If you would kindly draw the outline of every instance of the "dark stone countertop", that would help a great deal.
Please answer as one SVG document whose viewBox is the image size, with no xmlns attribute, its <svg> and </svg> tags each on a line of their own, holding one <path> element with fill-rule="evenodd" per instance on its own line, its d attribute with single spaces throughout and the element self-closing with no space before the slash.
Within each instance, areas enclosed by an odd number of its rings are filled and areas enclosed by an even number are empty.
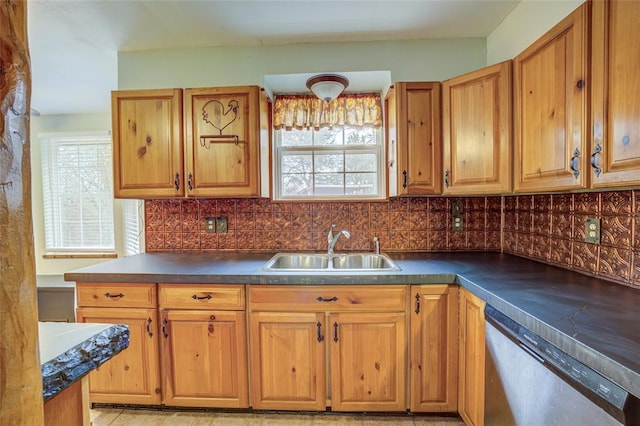
<svg viewBox="0 0 640 426">
<path fill-rule="evenodd" d="M 259 270 L 272 255 L 268 253 L 248 254 L 141 254 L 76 270 L 65 274 L 66 281 L 198 283 L 297 284 L 411 284 L 456 283 L 469 290 L 497 309 L 640 398 L 640 290 L 508 254 L 479 252 L 475 253 L 395 253 L 388 255 L 401 267 L 402 271 L 345 273 L 265 272 Z"/>
<path fill-rule="evenodd" d="M 43 379 L 43 395 L 45 402 L 55 396 L 70 385 L 129 346 L 129 328 L 125 325 L 81 323 L 39 322 L 39 345 L 42 375 Z"/>
</svg>

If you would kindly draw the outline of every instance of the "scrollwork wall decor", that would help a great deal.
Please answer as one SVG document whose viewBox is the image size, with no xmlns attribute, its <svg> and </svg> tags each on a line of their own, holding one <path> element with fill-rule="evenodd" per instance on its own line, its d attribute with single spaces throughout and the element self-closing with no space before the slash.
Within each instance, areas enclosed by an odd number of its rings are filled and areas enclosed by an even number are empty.
<svg viewBox="0 0 640 426">
<path fill-rule="evenodd" d="M 209 149 L 211 144 L 216 139 L 232 139 L 237 146 L 239 142 L 238 135 L 226 135 L 222 132 L 238 119 L 239 102 L 233 99 L 228 102 L 226 110 L 222 102 L 216 99 L 214 99 L 205 103 L 202 107 L 202 117 L 203 121 L 211 126 L 218 131 L 218 135 L 201 135 L 200 142 L 203 147 Z"/>
</svg>

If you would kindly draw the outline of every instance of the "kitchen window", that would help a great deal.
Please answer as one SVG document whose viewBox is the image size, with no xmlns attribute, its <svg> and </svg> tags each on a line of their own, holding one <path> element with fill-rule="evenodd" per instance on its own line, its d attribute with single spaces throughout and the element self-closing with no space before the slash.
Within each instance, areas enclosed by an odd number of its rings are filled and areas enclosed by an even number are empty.
<svg viewBox="0 0 640 426">
<path fill-rule="evenodd" d="M 47 254 L 56 253 L 115 253 L 114 230 L 114 205 L 113 200 L 111 136 L 102 134 L 62 135 L 49 135 L 41 137 L 42 149 L 42 170 L 44 205 L 45 244 Z"/>
<path fill-rule="evenodd" d="M 386 195 L 381 103 L 379 94 L 346 94 L 328 103 L 313 96 L 278 96 L 274 103 L 274 199 L 283 200 L 344 199 L 384 199 Z"/>
</svg>

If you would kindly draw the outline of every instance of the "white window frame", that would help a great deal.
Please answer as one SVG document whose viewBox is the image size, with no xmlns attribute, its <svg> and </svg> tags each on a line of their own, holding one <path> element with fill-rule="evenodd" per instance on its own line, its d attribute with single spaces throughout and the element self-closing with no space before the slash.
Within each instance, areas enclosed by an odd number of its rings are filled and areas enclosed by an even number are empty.
<svg viewBox="0 0 640 426">
<path fill-rule="evenodd" d="M 116 254 L 115 221 L 113 195 L 113 182 L 112 155 L 109 151 L 108 162 L 101 171 L 101 175 L 106 177 L 106 182 L 101 186 L 107 189 L 100 194 L 105 202 L 108 198 L 111 211 L 101 215 L 106 222 L 110 221 L 111 233 L 110 243 L 102 244 L 88 244 L 68 245 L 63 242 L 62 234 L 64 233 L 64 215 L 59 204 L 58 194 L 61 190 L 60 182 L 65 178 L 58 173 L 58 160 L 55 156 L 55 147 L 64 144 L 108 144 L 110 149 L 112 148 L 111 135 L 107 132 L 85 132 L 81 133 L 56 133 L 40 134 L 43 190 L 45 238 L 45 254 L 79 253 L 84 254 Z M 83 202 L 79 198 L 78 203 Z"/>
<path fill-rule="evenodd" d="M 274 200 L 285 201 L 307 201 L 330 200 L 356 200 L 360 201 L 373 200 L 381 200 L 386 199 L 386 160 L 385 156 L 386 152 L 384 138 L 383 127 L 374 129 L 377 144 L 373 145 L 351 145 L 347 144 L 341 145 L 315 145 L 293 146 L 282 146 L 282 132 L 287 131 L 283 129 L 274 130 L 273 189 L 273 196 Z M 282 176 L 282 159 L 284 154 L 297 152 L 311 153 L 374 153 L 376 156 L 376 164 L 377 168 L 376 177 L 376 183 L 378 190 L 377 194 L 312 195 L 298 196 L 287 196 L 283 195 L 282 187 L 283 183 Z M 314 129 L 306 129 L 310 132 Z"/>
</svg>

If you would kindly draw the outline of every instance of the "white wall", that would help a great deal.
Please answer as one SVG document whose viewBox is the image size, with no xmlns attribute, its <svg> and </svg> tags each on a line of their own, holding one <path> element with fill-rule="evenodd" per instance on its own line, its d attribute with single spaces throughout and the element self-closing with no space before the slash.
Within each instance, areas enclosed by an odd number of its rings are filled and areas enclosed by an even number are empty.
<svg viewBox="0 0 640 426">
<path fill-rule="evenodd" d="M 264 46 L 218 47 L 187 49 L 166 49 L 150 51 L 120 52 L 118 56 L 118 89 L 176 88 L 239 85 L 263 85 L 263 75 L 327 72 L 391 71 L 392 81 L 439 81 L 483 67 L 486 59 L 485 39 L 424 40 L 298 44 Z"/>
<path fill-rule="evenodd" d="M 32 190 L 32 206 L 34 237 L 34 250 L 37 275 L 61 275 L 73 269 L 105 261 L 110 259 L 44 259 L 45 249 L 44 215 L 42 185 L 41 160 L 41 145 L 38 135 L 44 133 L 69 132 L 86 132 L 111 131 L 111 114 L 105 114 L 57 115 L 45 115 L 38 117 L 31 116 L 31 168 Z M 114 218 L 116 229 L 121 229 L 122 225 L 121 209 L 119 207 L 119 199 L 114 212 Z M 116 250 L 119 256 L 123 255 L 121 233 L 116 232 Z"/>
<path fill-rule="evenodd" d="M 523 0 L 501 23 L 487 38 L 486 42 L 487 48 L 486 64 L 491 65 L 506 60 L 511 59 L 516 56 L 548 30 L 582 4 L 585 0 Z"/>
</svg>

